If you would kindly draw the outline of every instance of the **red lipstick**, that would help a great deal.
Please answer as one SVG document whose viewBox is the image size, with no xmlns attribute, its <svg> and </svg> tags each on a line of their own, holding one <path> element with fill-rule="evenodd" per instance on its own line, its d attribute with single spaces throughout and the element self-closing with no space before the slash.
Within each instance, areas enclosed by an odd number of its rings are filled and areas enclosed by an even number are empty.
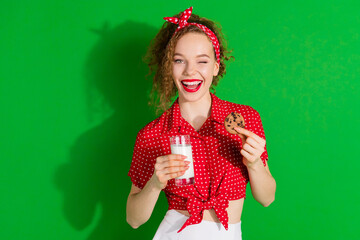
<svg viewBox="0 0 360 240">
<path fill-rule="evenodd" d="M 203 82 L 202 80 L 198 79 L 185 79 L 181 81 L 181 83 L 185 91 L 190 92 L 197 92 L 200 88 Z"/>
</svg>

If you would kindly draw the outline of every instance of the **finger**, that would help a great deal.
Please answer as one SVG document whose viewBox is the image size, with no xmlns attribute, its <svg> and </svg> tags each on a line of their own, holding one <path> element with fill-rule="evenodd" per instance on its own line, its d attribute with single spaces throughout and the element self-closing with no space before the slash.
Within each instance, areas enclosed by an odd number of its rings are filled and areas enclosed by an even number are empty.
<svg viewBox="0 0 360 240">
<path fill-rule="evenodd" d="M 188 166 L 171 166 L 166 168 L 163 170 L 167 173 L 166 174 L 170 173 L 174 173 L 187 170 L 190 167 Z"/>
<path fill-rule="evenodd" d="M 252 162 L 256 160 L 257 157 L 258 159 L 261 155 L 262 153 L 263 152 L 259 150 L 252 147 L 248 144 L 245 144 L 242 150 L 246 152 L 248 154 L 246 158 L 248 158 L 246 159 Z"/>
<path fill-rule="evenodd" d="M 252 159 L 252 155 L 245 150 L 243 148 L 240 152 L 243 156 L 244 157 L 249 160 Z"/>
<path fill-rule="evenodd" d="M 177 171 L 179 172 L 174 172 L 166 174 L 166 176 L 167 180 L 182 176 L 183 175 L 185 174 L 185 171 Z"/>
<path fill-rule="evenodd" d="M 240 128 L 236 127 L 234 129 L 237 133 L 237 134 L 242 140 L 243 144 L 245 143 L 247 136 L 242 130 L 244 128 Z"/>
<path fill-rule="evenodd" d="M 183 159 L 171 159 L 173 160 L 169 160 L 162 163 L 163 166 L 166 167 L 182 166 L 186 166 L 188 162 L 189 164 L 190 162 L 191 161 L 187 161 Z"/>
<path fill-rule="evenodd" d="M 174 172 L 172 173 L 167 173 L 164 171 L 156 171 L 156 175 L 158 179 L 161 183 L 165 183 L 169 180 L 173 178 L 175 178 L 181 176 L 185 174 L 185 171 Z"/>
<path fill-rule="evenodd" d="M 164 156 L 167 157 L 168 160 L 177 160 L 186 159 L 187 157 L 187 156 L 179 154 L 171 154 Z"/>
<path fill-rule="evenodd" d="M 169 155 L 168 157 L 168 161 L 162 163 L 162 165 L 166 170 L 166 172 L 175 172 L 184 170 L 184 167 L 189 166 L 187 165 L 191 162 L 190 161 L 186 161 L 183 159 L 179 159 L 174 157 L 178 157 L 182 155 Z"/>
<path fill-rule="evenodd" d="M 158 163 L 155 164 L 155 169 L 160 170 L 164 170 L 165 173 L 170 172 L 178 171 L 183 170 L 185 169 L 183 168 L 187 166 L 191 163 L 190 161 L 178 160 L 170 160 L 172 161 L 167 161 L 160 164 Z"/>
<path fill-rule="evenodd" d="M 265 145 L 265 140 L 254 133 L 246 129 L 242 128 L 241 128 L 235 127 L 237 128 L 233 128 L 240 134 L 242 134 L 248 137 L 252 137 L 253 138 L 262 145 Z"/>
<path fill-rule="evenodd" d="M 237 133 L 237 137 L 238 135 L 241 140 L 243 145 L 244 143 L 245 145 L 245 142 L 247 137 L 245 135 Z"/>
<path fill-rule="evenodd" d="M 252 155 L 255 155 L 257 151 L 256 149 L 249 145 L 250 144 L 245 143 L 243 146 L 244 151 L 245 150 Z"/>
<path fill-rule="evenodd" d="M 233 128 L 240 134 L 242 134 L 248 137 L 253 137 L 255 134 L 255 136 L 257 135 L 252 132 L 244 128 L 237 127 Z"/>
<path fill-rule="evenodd" d="M 263 146 L 251 137 L 250 137 L 246 139 L 246 143 L 253 147 L 253 148 L 261 150 L 264 148 Z"/>
<path fill-rule="evenodd" d="M 186 156 L 178 154 L 168 154 L 170 155 L 160 156 L 156 159 L 156 163 L 162 164 L 170 160 L 183 160 L 187 158 Z"/>
<path fill-rule="evenodd" d="M 237 134 L 241 139 L 243 143 L 244 144 L 246 140 L 247 137 L 245 135 L 241 134 Z"/>
</svg>

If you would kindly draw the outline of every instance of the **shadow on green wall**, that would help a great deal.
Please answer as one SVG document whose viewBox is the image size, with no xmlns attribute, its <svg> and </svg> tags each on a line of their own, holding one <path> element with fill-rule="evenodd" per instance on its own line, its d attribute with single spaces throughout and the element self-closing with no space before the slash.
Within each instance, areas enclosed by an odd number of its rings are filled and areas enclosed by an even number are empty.
<svg viewBox="0 0 360 240">
<path fill-rule="evenodd" d="M 151 82 L 145 78 L 148 71 L 146 64 L 141 61 L 151 38 L 155 36 L 156 29 L 146 24 L 131 22 L 126 22 L 110 30 L 106 25 L 102 30 L 93 31 L 100 35 L 99 40 L 90 53 L 85 68 L 86 88 L 89 114 L 90 118 L 103 110 L 102 106 L 108 106 L 114 111 L 111 115 L 95 127 L 81 134 L 70 149 L 68 162 L 57 169 L 54 180 L 57 188 L 63 193 L 64 199 L 62 208 L 66 219 L 74 229 L 89 232 L 87 240 L 128 239 L 152 239 L 157 227 L 166 211 L 166 199 L 162 193 L 150 220 L 138 229 L 134 230 L 126 223 L 126 201 L 132 184 L 127 174 L 130 166 L 133 149 L 137 132 L 147 123 L 156 118 L 152 111 L 147 105 Z"/>
</svg>

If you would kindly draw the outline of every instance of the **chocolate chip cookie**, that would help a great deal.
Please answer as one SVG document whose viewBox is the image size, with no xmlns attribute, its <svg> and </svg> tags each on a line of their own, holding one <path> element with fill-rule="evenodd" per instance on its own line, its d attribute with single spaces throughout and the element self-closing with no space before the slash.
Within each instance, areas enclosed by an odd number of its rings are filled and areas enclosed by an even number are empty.
<svg viewBox="0 0 360 240">
<path fill-rule="evenodd" d="M 237 132 L 233 129 L 236 127 L 246 128 L 245 127 L 245 122 L 243 116 L 240 114 L 235 112 L 231 112 L 225 119 L 224 125 L 227 131 L 232 134 L 236 134 Z"/>
</svg>

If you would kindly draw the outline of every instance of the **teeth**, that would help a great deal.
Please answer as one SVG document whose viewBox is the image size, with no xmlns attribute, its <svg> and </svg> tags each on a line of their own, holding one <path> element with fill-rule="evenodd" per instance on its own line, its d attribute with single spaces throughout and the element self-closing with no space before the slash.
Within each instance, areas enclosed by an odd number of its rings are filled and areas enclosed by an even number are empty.
<svg viewBox="0 0 360 240">
<path fill-rule="evenodd" d="M 201 81 L 188 82 L 184 81 L 181 83 L 184 83 L 186 85 L 196 85 L 201 83 Z"/>
</svg>

